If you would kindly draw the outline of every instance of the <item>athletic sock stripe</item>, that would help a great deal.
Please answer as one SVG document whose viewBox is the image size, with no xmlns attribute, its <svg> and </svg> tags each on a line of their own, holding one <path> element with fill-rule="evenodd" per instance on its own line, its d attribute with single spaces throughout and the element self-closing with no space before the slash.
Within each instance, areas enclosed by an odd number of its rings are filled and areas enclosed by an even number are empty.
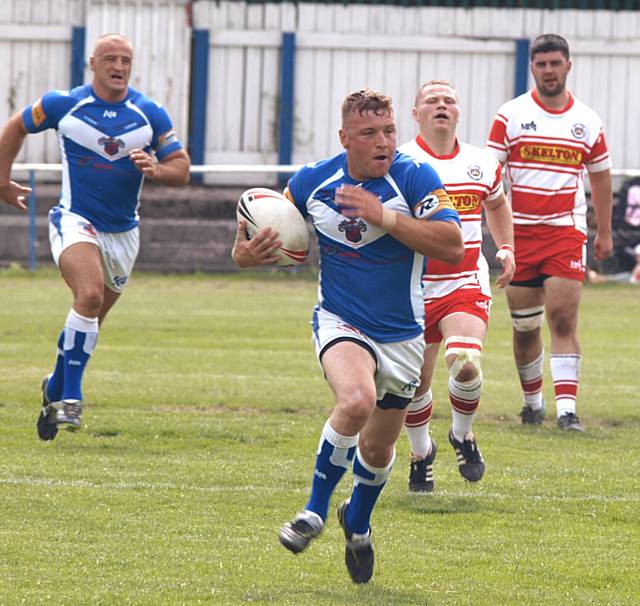
<svg viewBox="0 0 640 606">
<path fill-rule="evenodd" d="M 430 421 L 432 414 L 432 406 L 431 404 L 417 411 L 413 412 L 407 414 L 405 421 L 405 425 L 409 427 L 418 427 L 424 425 Z"/>
<path fill-rule="evenodd" d="M 554 383 L 554 389 L 556 397 L 562 397 L 562 396 L 575 398 L 577 394 L 578 384 L 574 383 L 566 382 L 568 383 Z"/>
<path fill-rule="evenodd" d="M 449 396 L 450 402 L 453 408 L 458 412 L 462 414 L 472 414 L 478 409 L 480 397 L 473 400 L 464 400 L 457 398 L 450 393 Z"/>
<path fill-rule="evenodd" d="M 538 390 L 542 388 L 543 376 L 533 379 L 529 379 L 525 380 L 521 379 L 521 384 L 524 389 L 529 390 Z"/>
<path fill-rule="evenodd" d="M 460 341 L 461 342 L 455 341 L 450 341 L 452 342 L 447 342 L 446 347 L 447 351 L 453 348 L 462 349 L 471 349 L 479 351 L 483 350 L 480 344 L 464 342 Z"/>
</svg>

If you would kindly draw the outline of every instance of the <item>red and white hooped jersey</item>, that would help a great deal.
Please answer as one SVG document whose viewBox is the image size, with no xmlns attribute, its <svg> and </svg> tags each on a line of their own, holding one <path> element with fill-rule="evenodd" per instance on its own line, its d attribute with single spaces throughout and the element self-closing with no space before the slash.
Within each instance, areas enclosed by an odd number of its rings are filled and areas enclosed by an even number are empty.
<svg viewBox="0 0 640 606">
<path fill-rule="evenodd" d="M 566 106 L 559 111 L 545 108 L 534 89 L 504 104 L 497 112 L 486 144 L 500 162 L 505 164 L 505 173 L 511 186 L 510 194 L 515 225 L 535 225 L 570 226 L 586 234 L 586 202 L 583 181 L 585 167 L 592 173 L 610 169 L 611 163 L 601 120 L 593 110 L 571 95 Z"/>
<path fill-rule="evenodd" d="M 500 164 L 488 150 L 463 143 L 457 143 L 454 153 L 445 155 L 438 155 L 430 149 L 426 142 L 418 135 L 415 139 L 400 146 L 399 151 L 411 156 L 420 162 L 426 162 L 434 168 L 440 177 L 451 200 L 461 219 L 465 251 L 464 257 L 461 263 L 454 265 L 445 263 L 434 259 L 428 259 L 422 281 L 426 304 L 447 295 L 458 289 L 480 289 L 483 294 L 490 296 L 488 265 L 481 251 L 482 235 L 482 204 L 486 201 L 494 200 L 503 193 Z"/>
</svg>

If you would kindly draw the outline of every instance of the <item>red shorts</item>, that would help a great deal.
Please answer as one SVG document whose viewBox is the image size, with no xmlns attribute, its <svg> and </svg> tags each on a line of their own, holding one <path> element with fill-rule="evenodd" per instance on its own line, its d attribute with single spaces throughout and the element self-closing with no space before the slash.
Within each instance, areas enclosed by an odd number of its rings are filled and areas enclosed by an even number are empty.
<svg viewBox="0 0 640 606">
<path fill-rule="evenodd" d="M 559 277 L 583 281 L 585 274 L 586 250 L 586 236 L 581 232 L 571 227 L 535 226 L 526 226 L 514 225 L 516 270 L 513 278 L 515 282 L 531 280 L 543 275 Z"/>
<path fill-rule="evenodd" d="M 439 322 L 444 318 L 455 313 L 466 313 L 478 317 L 488 325 L 491 298 L 476 289 L 459 289 L 435 301 L 425 304 L 425 343 L 440 343 L 443 337 L 438 327 Z"/>
</svg>

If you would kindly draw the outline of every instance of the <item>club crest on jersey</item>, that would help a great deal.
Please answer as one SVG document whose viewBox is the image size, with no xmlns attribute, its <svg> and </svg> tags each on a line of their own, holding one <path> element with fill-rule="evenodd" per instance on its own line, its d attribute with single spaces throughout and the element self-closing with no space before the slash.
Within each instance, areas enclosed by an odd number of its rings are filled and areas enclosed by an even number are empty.
<svg viewBox="0 0 640 606">
<path fill-rule="evenodd" d="M 472 165 L 468 167 L 467 172 L 468 176 L 472 179 L 477 181 L 481 179 L 483 175 L 483 173 L 482 168 L 478 165 Z"/>
<path fill-rule="evenodd" d="M 579 123 L 575 123 L 572 127 L 571 132 L 574 137 L 580 139 L 584 138 L 586 132 L 586 128 L 584 124 Z"/>
<path fill-rule="evenodd" d="M 367 224 L 361 219 L 355 218 L 356 219 L 343 220 L 338 226 L 338 230 L 345 233 L 346 238 L 348 241 L 356 243 L 362 240 L 362 233 L 368 230 Z"/>
<path fill-rule="evenodd" d="M 102 137 L 98 140 L 98 144 L 104 147 L 104 149 L 107 154 L 112 156 L 117 154 L 121 148 L 125 147 L 125 143 L 120 139 L 116 139 L 112 137 Z"/>
</svg>

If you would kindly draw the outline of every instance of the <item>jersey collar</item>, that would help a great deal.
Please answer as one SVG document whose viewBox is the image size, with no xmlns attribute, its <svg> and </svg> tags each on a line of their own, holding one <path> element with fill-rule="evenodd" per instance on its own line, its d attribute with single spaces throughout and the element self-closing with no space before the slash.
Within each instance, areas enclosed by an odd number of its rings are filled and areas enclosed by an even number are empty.
<svg viewBox="0 0 640 606">
<path fill-rule="evenodd" d="M 544 105 L 538 94 L 536 89 L 532 89 L 531 94 L 533 99 L 535 103 L 541 107 L 545 112 L 556 115 L 564 113 L 568 111 L 573 106 L 574 102 L 574 98 L 570 91 L 567 91 L 569 95 L 569 99 L 567 103 L 563 108 L 559 109 L 551 109 Z"/>
<path fill-rule="evenodd" d="M 444 160 L 452 159 L 457 156 L 460 150 L 460 146 L 458 141 L 456 137 L 454 151 L 450 154 L 446 154 L 440 155 L 434 152 L 429 146 L 422 138 L 418 133 L 415 140 L 418 146 L 431 156 L 437 159 Z"/>
</svg>

